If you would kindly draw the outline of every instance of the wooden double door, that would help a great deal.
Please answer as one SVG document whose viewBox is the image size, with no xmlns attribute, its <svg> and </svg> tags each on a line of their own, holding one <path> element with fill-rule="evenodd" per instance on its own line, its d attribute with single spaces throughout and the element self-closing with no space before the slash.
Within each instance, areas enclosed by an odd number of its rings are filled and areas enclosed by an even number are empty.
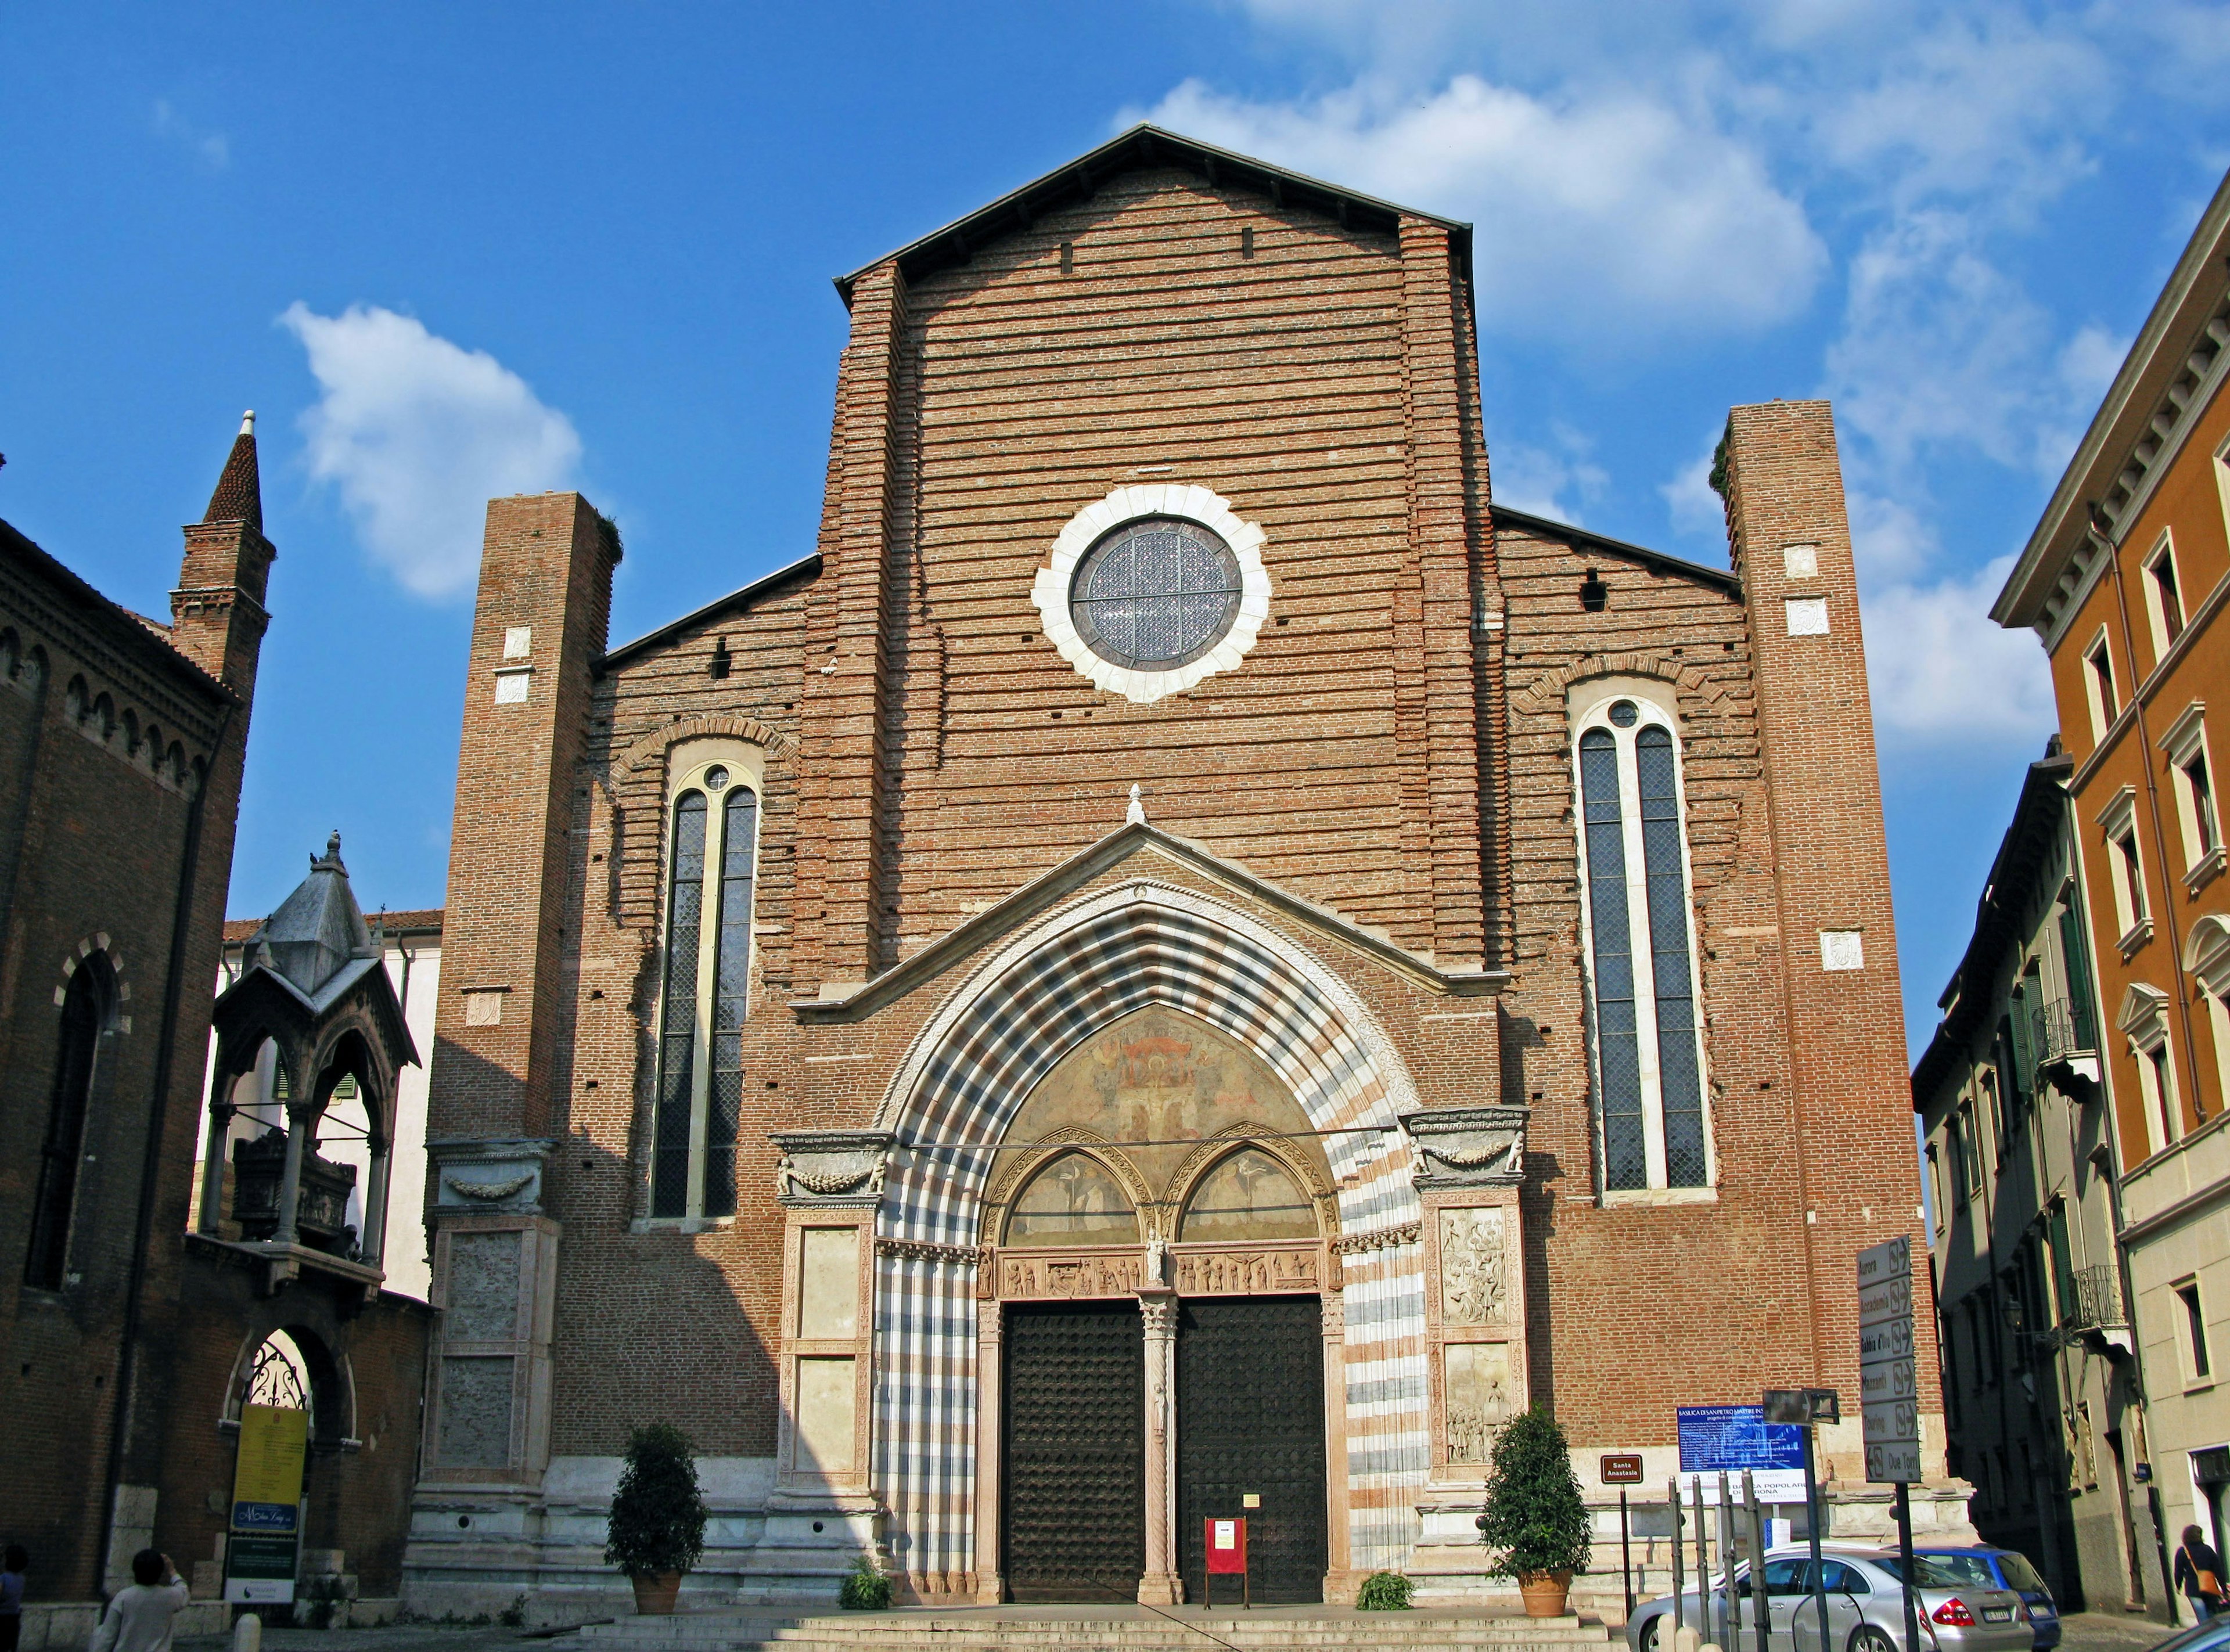
<svg viewBox="0 0 2230 1652">
<path fill-rule="evenodd" d="M 1136 1302 L 1007 1305 L 1003 1338 L 1002 1568 L 1013 1599 L 1104 1603 L 1135 1599 L 1145 1559 L 1145 1345 Z M 1319 1601 L 1327 1563 L 1325 1422 L 1319 1300 L 1314 1296 L 1186 1299 L 1180 1308 L 1175 1351 L 1176 1552 L 1189 1600 L 1202 1598 L 1207 1519 L 1240 1517 L 1248 1520 L 1251 1594 L 1260 1602 Z M 1237 1578 L 1218 1579 L 1219 1597 L 1237 1596 Z"/>
</svg>

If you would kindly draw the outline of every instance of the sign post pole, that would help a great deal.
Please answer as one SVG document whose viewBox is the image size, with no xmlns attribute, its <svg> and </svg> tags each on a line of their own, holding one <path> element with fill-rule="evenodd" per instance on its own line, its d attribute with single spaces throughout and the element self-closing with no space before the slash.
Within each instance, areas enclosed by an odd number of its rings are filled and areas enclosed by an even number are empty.
<svg viewBox="0 0 2230 1652">
<path fill-rule="evenodd" d="M 1820 1643 L 1816 1652 L 1834 1652 L 1821 1552 L 1822 1517 L 1817 1476 L 1815 1440 L 1817 1424 L 1840 1422 L 1840 1397 L 1835 1390 L 1811 1388 L 1765 1391 L 1762 1411 L 1769 1421 L 1801 1424 L 1804 1482 L 1812 1587 L 1820 1620 Z"/>
<path fill-rule="evenodd" d="M 1621 1570 L 1626 1617 L 1631 1620 L 1634 1605 L 1630 1546 L 1630 1532 L 1627 1489 L 1621 1484 L 1619 1494 L 1621 1516 Z"/>
<path fill-rule="evenodd" d="M 1679 1480 L 1675 1477 L 1668 1482 L 1668 1499 L 1671 1515 L 1671 1549 L 1673 1612 L 1676 1629 L 1685 1626 L 1684 1589 L 1684 1516 Z"/>
<path fill-rule="evenodd" d="M 1867 1482 L 1894 1484 L 1903 1577 L 1903 1600 L 1907 1652 L 1920 1652 L 1921 1646 L 1914 1591 L 1909 1485 L 1921 1477 L 1912 1308 L 1911 1240 L 1902 1236 L 1860 1250 L 1857 1263 L 1863 1437 Z"/>
<path fill-rule="evenodd" d="M 1644 1469 L 1642 1456 L 1638 1453 L 1603 1453 L 1599 1461 L 1599 1477 L 1602 1483 L 1619 1487 L 1621 1523 L 1621 1574 L 1627 1619 L 1631 1619 L 1634 1605 L 1634 1589 L 1632 1569 L 1627 1487 L 1642 1482 Z"/>
<path fill-rule="evenodd" d="M 1821 1638 L 1818 1652 L 1833 1652 L 1821 1552 L 1821 1523 L 1815 1463 L 1815 1428 L 1808 1422 L 1804 1430 L 1806 1497 L 1811 1583 L 1819 1616 Z"/>
<path fill-rule="evenodd" d="M 1750 1556 L 1749 1576 L 1757 1652 L 1769 1652 L 1769 1610 L 1764 1585 L 1763 1570 L 1765 1552 L 1764 1520 L 1752 1472 L 1743 1471 L 1743 1494 L 1749 1517 Z"/>
</svg>

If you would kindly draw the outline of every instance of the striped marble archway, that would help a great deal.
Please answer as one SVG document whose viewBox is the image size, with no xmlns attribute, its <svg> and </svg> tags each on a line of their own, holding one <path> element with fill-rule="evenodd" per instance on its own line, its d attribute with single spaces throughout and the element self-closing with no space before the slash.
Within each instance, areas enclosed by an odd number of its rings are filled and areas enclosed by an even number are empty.
<svg viewBox="0 0 2230 1652">
<path fill-rule="evenodd" d="M 1389 1126 L 1418 1105 L 1406 1065 L 1354 992 L 1286 939 L 1228 903 L 1167 884 L 1133 881 L 1067 907 L 1025 931 L 983 963 L 918 1038 L 886 1094 L 877 1123 L 899 1139 L 878 1216 L 873 1482 L 890 1510 L 893 1560 L 929 1597 L 968 1591 L 974 1578 L 976 1267 L 980 1199 L 997 1144 L 1035 1083 L 1078 1042 L 1136 1009 L 1159 1005 L 1197 1016 L 1249 1046 L 1288 1086 L 1317 1130 Z M 1416 1537 L 1415 1489 L 1425 1483 L 1428 1458 L 1422 1255 L 1407 1137 L 1394 1129 L 1326 1137 L 1326 1154 L 1339 1188 L 1348 1432 L 1348 1536 L 1355 1567 L 1401 1565 Z"/>
</svg>

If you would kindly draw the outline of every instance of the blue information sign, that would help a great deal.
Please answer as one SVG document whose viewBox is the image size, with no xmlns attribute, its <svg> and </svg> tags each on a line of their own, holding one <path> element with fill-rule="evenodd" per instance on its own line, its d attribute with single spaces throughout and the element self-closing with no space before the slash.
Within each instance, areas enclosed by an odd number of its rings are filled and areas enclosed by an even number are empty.
<svg viewBox="0 0 2230 1652">
<path fill-rule="evenodd" d="M 1804 1462 L 1802 1429 L 1800 1425 L 1765 1423 L 1761 1407 L 1755 1405 L 1677 1407 L 1680 1469 L 1684 1474 L 1774 1470 L 1802 1472 Z"/>
</svg>

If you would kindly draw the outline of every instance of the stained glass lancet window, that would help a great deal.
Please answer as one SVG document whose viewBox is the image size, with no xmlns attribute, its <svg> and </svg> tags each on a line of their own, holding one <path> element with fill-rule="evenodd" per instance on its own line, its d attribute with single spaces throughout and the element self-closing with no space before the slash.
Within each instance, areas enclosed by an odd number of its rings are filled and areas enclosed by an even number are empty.
<svg viewBox="0 0 2230 1652">
<path fill-rule="evenodd" d="M 1638 698 L 1620 697 L 1582 718 L 1576 751 L 1583 868 L 1589 909 L 1589 959 L 1605 1191 L 1706 1186 L 1711 1181 L 1677 742 L 1666 713 Z"/>
<path fill-rule="evenodd" d="M 651 1213 L 656 1218 L 686 1215 L 699 1015 L 699 988 L 707 805 L 701 791 L 682 793 L 674 804 L 667 926 L 659 1081 L 655 1109 Z"/>
<path fill-rule="evenodd" d="M 757 800 L 746 786 L 732 787 L 723 806 L 719 920 L 715 954 L 711 1077 L 704 1160 L 702 1201 L 706 1216 L 729 1216 L 735 1212 L 735 1155 L 743 1091 L 742 1031 L 748 1007 Z"/>
<path fill-rule="evenodd" d="M 726 762 L 700 761 L 681 769 L 682 787 L 674 796 L 666 917 L 666 940 L 649 1213 L 653 1218 L 728 1218 L 736 1211 L 736 1154 L 746 1079 L 743 1034 L 750 999 L 758 797 L 753 787 Z"/>
</svg>

